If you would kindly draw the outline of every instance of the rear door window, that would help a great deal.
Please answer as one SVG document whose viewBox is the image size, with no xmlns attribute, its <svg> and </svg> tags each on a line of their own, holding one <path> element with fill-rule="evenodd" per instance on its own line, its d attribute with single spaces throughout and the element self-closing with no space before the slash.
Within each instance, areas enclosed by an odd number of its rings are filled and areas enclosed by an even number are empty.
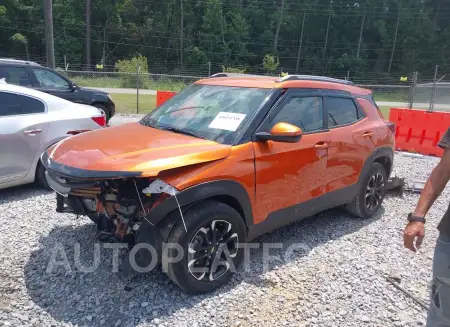
<svg viewBox="0 0 450 327">
<path fill-rule="evenodd" d="M 355 104 L 353 100 L 349 98 L 329 97 L 324 97 L 324 103 L 327 113 L 328 127 L 331 128 L 350 124 L 355 122 L 363 117 L 363 113 Z"/>
<path fill-rule="evenodd" d="M 39 100 L 23 95 L 12 93 L 4 92 L 0 92 L 0 117 L 4 116 L 21 115 L 30 114 L 41 113 L 45 112 L 45 107 L 44 103 Z"/>
<path fill-rule="evenodd" d="M 27 87 L 32 86 L 32 83 L 26 68 L 22 67 L 6 66 L 7 65 L 3 66 L 0 66 L 0 79 L 5 79 L 8 84 L 11 84 L 23 86 Z"/>
</svg>

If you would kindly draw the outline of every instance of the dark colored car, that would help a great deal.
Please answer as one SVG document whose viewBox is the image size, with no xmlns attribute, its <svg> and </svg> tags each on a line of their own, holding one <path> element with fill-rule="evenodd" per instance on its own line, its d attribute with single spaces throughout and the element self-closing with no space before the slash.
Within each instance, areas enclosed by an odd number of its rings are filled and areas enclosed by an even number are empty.
<svg viewBox="0 0 450 327">
<path fill-rule="evenodd" d="M 103 92 L 98 90 L 80 87 L 61 74 L 49 68 L 40 65 L 34 62 L 9 59 L 0 59 L 0 79 L 5 79 L 8 84 L 13 84 L 31 88 L 54 95 L 72 102 L 94 106 L 103 111 L 106 117 L 107 121 L 115 115 L 115 105 L 108 93 Z"/>
</svg>

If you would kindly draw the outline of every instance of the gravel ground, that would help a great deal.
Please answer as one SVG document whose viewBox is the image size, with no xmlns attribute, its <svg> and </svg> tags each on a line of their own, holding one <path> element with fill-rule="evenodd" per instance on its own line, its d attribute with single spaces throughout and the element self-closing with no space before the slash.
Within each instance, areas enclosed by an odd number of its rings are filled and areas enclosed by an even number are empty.
<svg viewBox="0 0 450 327">
<path fill-rule="evenodd" d="M 293 243 L 301 243 L 304 249 L 283 260 L 273 262 L 267 271 L 263 270 L 262 247 L 251 252 L 251 260 L 248 269 L 241 269 L 228 285 L 211 294 L 187 297 L 158 270 L 130 280 L 121 279 L 113 270 L 111 250 L 101 247 L 101 260 L 95 272 L 83 273 L 76 269 L 77 257 L 85 267 L 91 265 L 96 241 L 96 228 L 89 220 L 55 212 L 55 195 L 31 186 L 0 190 L 0 326 L 234 326 L 424 326 L 426 314 L 419 306 L 388 283 L 384 276 L 393 274 L 401 278 L 401 284 L 428 304 L 428 284 L 431 278 L 431 261 L 437 232 L 434 228 L 446 209 L 449 189 L 440 197 L 429 214 L 427 236 L 419 253 L 413 255 L 402 247 L 402 233 L 407 213 L 412 210 L 418 199 L 418 195 L 390 196 L 385 200 L 383 210 L 372 220 L 355 219 L 338 210 L 331 210 L 256 239 L 260 243 L 283 243 L 283 249 L 271 249 L 270 254 L 284 256 L 284 248 Z M 395 175 L 424 181 L 438 160 L 434 158 L 412 158 L 398 152 L 395 158 Z M 65 250 L 70 267 L 60 266 L 49 273 L 45 270 L 57 248 Z M 81 244 L 79 255 L 75 255 L 74 243 Z M 131 118 L 116 117 L 115 124 Z"/>
</svg>

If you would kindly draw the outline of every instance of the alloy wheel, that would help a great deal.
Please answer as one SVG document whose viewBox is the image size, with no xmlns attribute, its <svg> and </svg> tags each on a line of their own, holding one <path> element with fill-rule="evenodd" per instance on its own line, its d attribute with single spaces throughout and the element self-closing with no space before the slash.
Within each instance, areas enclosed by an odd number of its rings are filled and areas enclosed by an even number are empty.
<svg viewBox="0 0 450 327">
<path fill-rule="evenodd" d="M 385 183 L 384 185 L 384 179 L 383 175 L 379 172 L 372 174 L 369 180 L 366 188 L 365 197 L 365 203 L 366 207 L 371 211 L 378 207 L 382 200 Z"/>
<path fill-rule="evenodd" d="M 201 227 L 192 238 L 188 248 L 188 269 L 191 275 L 196 279 L 200 281 L 213 281 L 224 275 L 230 268 L 230 260 L 236 257 L 238 250 L 238 237 L 237 233 L 233 231 L 233 227 L 230 222 L 223 220 L 213 220 L 213 221 Z"/>
</svg>

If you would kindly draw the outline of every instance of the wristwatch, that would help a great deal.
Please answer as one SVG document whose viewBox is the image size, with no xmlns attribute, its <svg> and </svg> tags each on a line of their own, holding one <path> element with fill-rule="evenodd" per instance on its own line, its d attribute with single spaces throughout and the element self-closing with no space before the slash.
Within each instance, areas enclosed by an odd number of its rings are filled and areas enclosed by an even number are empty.
<svg viewBox="0 0 450 327">
<path fill-rule="evenodd" d="M 416 222 L 421 222 L 425 224 L 426 223 L 426 219 L 423 217 L 416 216 L 411 213 L 409 213 L 407 218 L 409 222 L 418 221 Z"/>
</svg>

